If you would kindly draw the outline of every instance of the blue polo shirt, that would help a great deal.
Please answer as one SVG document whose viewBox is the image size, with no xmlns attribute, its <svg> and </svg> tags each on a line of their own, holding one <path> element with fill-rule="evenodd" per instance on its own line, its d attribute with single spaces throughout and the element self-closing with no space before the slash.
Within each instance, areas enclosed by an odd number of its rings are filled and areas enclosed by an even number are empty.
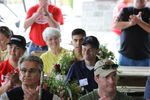
<svg viewBox="0 0 150 100">
<path fill-rule="evenodd" d="M 88 69 L 85 64 L 85 63 L 84 59 L 83 61 L 78 61 L 72 64 L 68 72 L 66 79 L 66 83 L 71 82 L 73 80 L 75 80 L 79 83 L 80 80 L 85 79 L 87 80 L 87 85 L 83 86 L 86 91 L 89 92 L 94 91 L 92 90 L 98 88 L 98 86 L 94 79 L 94 68 L 91 70 Z"/>
</svg>

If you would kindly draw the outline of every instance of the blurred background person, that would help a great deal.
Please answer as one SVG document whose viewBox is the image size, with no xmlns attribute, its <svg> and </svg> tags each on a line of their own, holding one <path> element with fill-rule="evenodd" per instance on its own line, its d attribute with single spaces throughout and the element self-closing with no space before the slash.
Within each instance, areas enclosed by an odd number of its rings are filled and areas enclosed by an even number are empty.
<svg viewBox="0 0 150 100">
<path fill-rule="evenodd" d="M 122 9 L 131 5 L 133 0 L 118 0 L 116 5 L 115 6 L 113 10 L 113 14 L 112 18 L 113 16 L 112 23 L 113 25 L 119 16 Z M 112 30 L 115 34 L 116 40 L 115 38 L 116 43 L 115 45 L 116 47 L 117 52 L 119 50 L 120 46 L 120 40 L 121 30 L 117 28 L 112 28 Z M 117 57 L 115 58 L 119 58 L 118 57 L 118 52 L 115 54 Z"/>
<path fill-rule="evenodd" d="M 35 5 L 28 10 L 26 19 L 24 23 L 24 26 L 25 30 L 30 27 L 31 27 L 29 35 L 29 37 L 31 41 L 31 43 L 29 45 L 29 49 L 28 51 L 30 55 L 32 51 L 47 51 L 48 49 L 48 48 L 44 40 L 43 39 L 42 34 L 45 28 L 48 27 L 60 28 L 59 24 L 60 25 L 64 24 L 63 17 L 61 10 L 57 7 L 53 5 L 48 1 L 50 0 L 39 0 L 39 3 Z"/>
<path fill-rule="evenodd" d="M 13 34 L 13 32 L 6 26 L 0 26 L 0 62 L 1 62 L 7 59 L 8 57 L 8 53 L 7 46 L 8 42 L 9 44 L 10 38 Z"/>
<path fill-rule="evenodd" d="M 51 72 L 54 66 L 57 62 L 57 61 L 68 51 L 60 46 L 61 39 L 61 35 L 60 30 L 55 28 L 49 27 L 48 27 L 44 30 L 43 34 L 43 38 L 49 48 L 49 50 L 44 53 L 40 56 L 42 58 L 44 65 L 44 70 L 45 74 L 50 75 Z"/>
<path fill-rule="evenodd" d="M 72 33 L 72 39 L 71 43 L 73 46 L 73 54 L 75 57 L 75 59 L 76 61 L 83 60 L 82 51 L 82 45 L 83 41 L 86 36 L 86 34 L 85 30 L 84 30 L 80 28 L 77 28 L 73 30 Z"/>
<path fill-rule="evenodd" d="M 6 91 L 12 87 L 11 85 L 15 85 L 15 84 L 11 84 L 9 80 L 9 78 L 12 79 L 11 77 L 13 77 L 13 74 L 18 73 L 18 63 L 19 59 L 23 56 L 26 50 L 26 41 L 24 37 L 19 35 L 13 35 L 10 40 L 8 44 L 8 52 L 9 56 L 8 59 L 0 63 L 0 86 L 1 84 L 0 90 L 0 94 Z M 16 83 L 18 84 L 17 82 L 20 82 L 18 81 L 16 81 Z M 15 81 L 13 82 L 15 83 Z"/>
<path fill-rule="evenodd" d="M 121 30 L 120 42 L 119 59 L 119 64 L 122 66 L 150 66 L 150 33 L 150 8 L 148 7 L 146 7 L 146 5 L 148 1 L 146 0 L 133 0 L 133 6 L 131 7 L 123 8 L 118 18 L 114 24 L 114 28 L 117 28 Z"/>
</svg>

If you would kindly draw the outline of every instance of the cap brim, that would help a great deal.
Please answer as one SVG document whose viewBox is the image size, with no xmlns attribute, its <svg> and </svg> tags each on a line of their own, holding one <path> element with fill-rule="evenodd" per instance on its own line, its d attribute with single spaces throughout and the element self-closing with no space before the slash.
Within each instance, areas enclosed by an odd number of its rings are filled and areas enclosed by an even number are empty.
<svg viewBox="0 0 150 100">
<path fill-rule="evenodd" d="M 104 71 L 99 74 L 101 77 L 105 77 L 109 75 L 109 74 L 117 71 L 118 70 L 112 69 L 114 70 L 108 70 Z"/>
<path fill-rule="evenodd" d="M 86 42 L 88 43 L 83 43 L 81 44 L 85 46 L 88 45 L 88 44 L 92 46 L 92 48 L 97 48 L 99 47 L 95 46 L 96 45 L 90 42 Z"/>
<path fill-rule="evenodd" d="M 98 68 L 100 69 L 97 69 L 94 73 L 95 76 L 98 75 L 102 76 L 100 77 L 105 77 L 109 75 L 109 74 L 113 72 L 117 72 L 117 70 L 115 69 L 111 69 L 107 70 L 103 69 L 105 70 Z"/>
<path fill-rule="evenodd" d="M 14 41 L 12 41 L 7 44 L 13 44 L 17 45 L 17 46 L 22 48 L 25 49 L 26 49 L 26 47 L 19 43 Z"/>
</svg>

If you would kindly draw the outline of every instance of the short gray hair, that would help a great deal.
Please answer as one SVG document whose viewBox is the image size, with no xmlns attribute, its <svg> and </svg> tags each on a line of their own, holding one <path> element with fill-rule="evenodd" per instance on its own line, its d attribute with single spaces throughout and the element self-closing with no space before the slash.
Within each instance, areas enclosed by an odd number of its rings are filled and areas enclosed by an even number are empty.
<svg viewBox="0 0 150 100">
<path fill-rule="evenodd" d="M 24 56 L 20 58 L 18 64 L 20 68 L 22 64 L 22 63 L 26 61 L 28 61 L 37 62 L 39 66 L 38 66 L 40 71 L 44 70 L 43 69 L 43 62 L 41 58 L 37 56 L 33 56 L 31 55 L 29 56 Z"/>
<path fill-rule="evenodd" d="M 61 37 L 60 30 L 56 28 L 48 27 L 43 31 L 43 39 L 46 43 L 48 37 L 49 39 L 50 37 L 55 36 L 59 38 Z"/>
</svg>

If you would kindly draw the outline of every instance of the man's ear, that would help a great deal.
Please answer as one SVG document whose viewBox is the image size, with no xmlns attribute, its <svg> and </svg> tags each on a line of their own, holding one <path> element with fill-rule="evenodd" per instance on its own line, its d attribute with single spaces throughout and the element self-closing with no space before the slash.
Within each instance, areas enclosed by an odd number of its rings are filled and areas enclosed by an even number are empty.
<svg viewBox="0 0 150 100">
<path fill-rule="evenodd" d="M 100 49 L 96 49 L 96 54 L 99 55 L 101 54 L 99 53 Z"/>
<path fill-rule="evenodd" d="M 96 83 L 98 83 L 99 77 L 98 76 L 94 76 L 94 81 L 95 79 Z"/>
</svg>

